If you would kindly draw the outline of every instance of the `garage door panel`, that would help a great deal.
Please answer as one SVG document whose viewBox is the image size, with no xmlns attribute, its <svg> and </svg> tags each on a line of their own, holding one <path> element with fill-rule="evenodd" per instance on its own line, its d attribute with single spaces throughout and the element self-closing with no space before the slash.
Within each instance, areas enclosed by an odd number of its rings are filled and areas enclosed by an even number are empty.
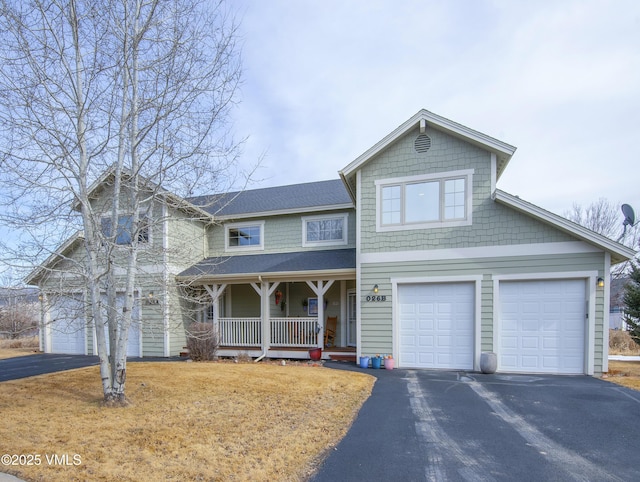
<svg viewBox="0 0 640 482">
<path fill-rule="evenodd" d="M 420 319 L 418 322 L 418 330 L 421 331 L 426 331 L 431 332 L 434 328 L 434 320 L 432 319 Z"/>
<path fill-rule="evenodd" d="M 536 368 L 539 364 L 539 361 L 538 356 L 533 356 L 523 355 L 521 358 L 521 363 L 524 368 L 532 369 Z"/>
<path fill-rule="evenodd" d="M 407 335 L 403 335 L 400 337 L 400 341 L 403 346 L 414 346 L 416 342 L 415 341 L 415 336 Z"/>
<path fill-rule="evenodd" d="M 415 366 L 432 366 L 436 364 L 433 353 L 425 353 L 423 352 L 418 354 L 419 355 L 415 358 L 418 362 L 415 362 Z"/>
<path fill-rule="evenodd" d="M 438 331 L 450 331 L 454 326 L 452 320 L 448 319 L 438 319 L 437 322 L 437 327 Z"/>
<path fill-rule="evenodd" d="M 429 284 L 401 285 L 398 289 L 398 300 L 400 308 L 399 330 L 400 348 L 398 364 L 404 367 L 431 368 L 473 369 L 474 315 L 474 283 L 445 283 L 443 284 Z M 409 340 L 410 334 L 418 338 L 413 345 Z"/>
<path fill-rule="evenodd" d="M 559 357 L 555 356 L 543 356 L 542 358 L 541 356 L 542 362 L 542 366 L 545 368 L 556 371 L 560 369 L 560 363 Z"/>
<path fill-rule="evenodd" d="M 86 339 L 85 328 L 85 323 L 84 304 L 81 296 L 60 297 L 53 302 L 49 313 L 51 322 L 49 331 L 51 339 L 51 353 L 70 354 L 85 354 Z"/>
<path fill-rule="evenodd" d="M 538 280 L 534 281 L 501 282 L 499 287 L 500 307 L 500 316 L 499 369 L 504 371 L 521 372 L 580 374 L 584 372 L 586 292 L 584 280 Z"/>
<path fill-rule="evenodd" d="M 141 328 L 139 318 L 139 307 L 136 302 L 133 307 L 129 329 L 126 352 L 128 357 L 140 357 L 140 338 Z M 116 311 L 120 324 L 123 316 L 124 298 L 124 294 L 118 293 L 116 300 Z M 104 328 L 106 341 L 107 341 L 107 350 L 109 350 L 109 341 L 108 328 L 106 324 L 107 317 L 106 309 L 103 308 L 103 315 L 105 322 Z M 103 307 L 106 306 L 107 302 L 106 296 L 103 296 Z"/>
</svg>

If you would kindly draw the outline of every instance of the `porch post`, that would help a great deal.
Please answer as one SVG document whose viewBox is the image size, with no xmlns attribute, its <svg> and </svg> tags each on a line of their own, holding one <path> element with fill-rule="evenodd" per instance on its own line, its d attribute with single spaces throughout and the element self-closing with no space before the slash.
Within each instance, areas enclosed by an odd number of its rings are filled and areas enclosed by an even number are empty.
<svg viewBox="0 0 640 482">
<path fill-rule="evenodd" d="M 324 313 L 324 292 L 322 288 L 323 281 L 322 283 L 321 279 L 318 283 L 319 288 L 317 296 L 318 300 L 318 323 L 320 327 L 320 331 L 318 334 L 317 346 L 320 348 L 324 348 L 324 334 L 325 330 Z"/>
<path fill-rule="evenodd" d="M 224 292 L 228 284 L 213 284 L 212 286 L 204 285 L 206 290 L 212 298 L 213 325 L 217 333 L 219 327 L 219 298 Z M 206 319 L 206 313 L 205 316 Z"/>
<path fill-rule="evenodd" d="M 269 282 L 261 282 L 261 301 L 262 309 L 261 307 L 262 323 L 263 350 L 265 354 L 270 347 L 270 314 L 269 291 Z"/>
<path fill-rule="evenodd" d="M 260 279 L 260 286 L 258 287 L 256 283 L 251 283 L 255 290 L 261 296 L 261 313 L 262 335 L 262 345 L 263 351 L 265 354 L 270 347 L 270 311 L 271 307 L 269 301 L 270 297 L 279 285 L 281 282 L 275 282 L 271 285 L 269 281 Z"/>
<path fill-rule="evenodd" d="M 325 329 L 324 314 L 324 295 L 336 280 L 329 280 L 325 283 L 323 280 L 319 280 L 315 283 L 310 281 L 306 281 L 307 284 L 317 296 L 318 302 L 318 324 L 320 328 L 318 334 L 317 345 L 320 349 L 324 347 L 324 333 Z"/>
</svg>

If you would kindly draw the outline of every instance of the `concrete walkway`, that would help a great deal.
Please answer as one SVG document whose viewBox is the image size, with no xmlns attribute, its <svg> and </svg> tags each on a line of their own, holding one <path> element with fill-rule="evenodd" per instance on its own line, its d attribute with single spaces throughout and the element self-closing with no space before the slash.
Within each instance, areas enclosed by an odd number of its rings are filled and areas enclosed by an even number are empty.
<svg viewBox="0 0 640 482">
<path fill-rule="evenodd" d="M 0 472 L 0 482 L 23 482 L 23 479 L 20 479 L 12 475 L 5 473 Z"/>
<path fill-rule="evenodd" d="M 615 355 L 609 355 L 608 358 L 609 360 L 618 361 L 640 361 L 640 356 L 635 356 Z"/>
</svg>

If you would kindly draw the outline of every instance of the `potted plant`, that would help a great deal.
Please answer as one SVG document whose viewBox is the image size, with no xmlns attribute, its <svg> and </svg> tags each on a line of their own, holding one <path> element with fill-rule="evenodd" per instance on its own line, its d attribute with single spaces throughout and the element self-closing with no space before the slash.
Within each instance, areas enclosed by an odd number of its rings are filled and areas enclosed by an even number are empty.
<svg viewBox="0 0 640 482">
<path fill-rule="evenodd" d="M 311 360 L 315 361 L 319 361 L 322 357 L 322 348 L 317 347 L 315 348 L 311 348 L 309 351 L 309 356 Z"/>
</svg>

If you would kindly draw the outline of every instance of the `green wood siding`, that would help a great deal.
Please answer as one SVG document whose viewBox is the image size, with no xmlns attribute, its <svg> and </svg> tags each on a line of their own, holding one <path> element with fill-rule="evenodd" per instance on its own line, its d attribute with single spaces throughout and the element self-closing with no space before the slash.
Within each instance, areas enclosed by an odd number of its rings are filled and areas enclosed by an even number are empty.
<svg viewBox="0 0 640 482">
<path fill-rule="evenodd" d="M 435 249 L 567 241 L 574 240 L 570 236 L 529 217 L 497 204 L 491 200 L 491 157 L 490 153 L 446 134 L 427 128 L 427 134 L 432 138 L 432 148 L 421 155 L 414 150 L 414 141 L 419 133 L 418 129 L 409 133 L 370 161 L 362 168 L 361 193 L 361 213 L 362 217 L 361 240 L 362 252 L 378 252 Z M 473 194 L 472 225 L 452 228 L 439 228 L 419 229 L 388 232 L 376 232 L 376 194 L 375 181 L 399 177 L 447 172 L 473 168 Z"/>
<path fill-rule="evenodd" d="M 480 308 L 481 312 L 481 351 L 492 351 L 494 334 L 493 277 L 500 275 L 597 271 L 599 276 L 607 276 L 604 272 L 604 253 L 584 253 L 586 254 L 520 256 L 497 258 L 463 259 L 433 261 L 363 264 L 361 282 L 361 350 L 363 354 L 392 353 L 392 333 L 393 305 L 391 280 L 401 278 L 435 278 L 465 276 L 482 276 Z M 604 290 L 596 290 L 595 333 L 595 371 L 599 374 L 602 370 L 602 359 L 608 352 L 608 347 L 603 346 Z M 363 301 L 376 283 L 379 288 L 379 295 L 385 295 L 387 302 L 367 303 Z"/>
<path fill-rule="evenodd" d="M 235 224 L 235 221 L 227 221 L 223 224 L 216 225 L 209 229 L 208 239 L 209 249 L 208 255 L 212 257 L 230 255 L 249 255 L 259 253 L 279 253 L 289 251 L 296 251 L 326 249 L 339 249 L 355 247 L 355 234 L 356 230 L 355 213 L 352 209 L 351 211 L 334 211 L 278 216 L 239 220 L 238 223 L 264 222 L 264 251 L 249 250 L 245 251 L 237 250 L 225 254 L 225 224 Z M 302 218 L 307 216 L 331 215 L 348 212 L 348 244 L 344 245 L 309 247 L 302 247 L 302 232 L 303 227 Z"/>
</svg>

